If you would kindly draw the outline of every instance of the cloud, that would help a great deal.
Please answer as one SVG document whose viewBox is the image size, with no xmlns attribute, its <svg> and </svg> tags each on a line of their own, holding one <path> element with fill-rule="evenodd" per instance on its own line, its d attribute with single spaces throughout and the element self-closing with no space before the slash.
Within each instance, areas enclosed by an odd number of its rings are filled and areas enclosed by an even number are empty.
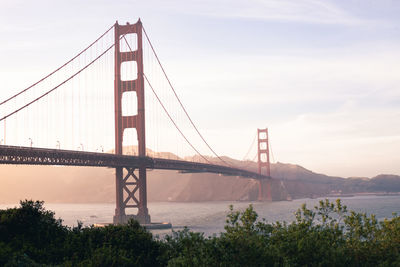
<svg viewBox="0 0 400 267">
<path fill-rule="evenodd" d="M 396 71 L 400 66 L 400 49 L 386 45 L 384 51 L 379 51 L 376 44 L 370 44 L 369 49 L 354 46 L 351 51 L 346 48 L 338 48 L 334 51 L 317 52 L 313 51 L 302 51 L 288 56 L 283 53 L 271 56 L 265 55 L 251 56 L 253 55 L 217 56 L 190 59 L 190 63 L 180 60 L 168 64 L 173 77 L 180 77 L 176 81 L 177 85 L 182 91 L 193 92 L 197 94 L 211 94 L 220 99 L 229 93 L 231 101 L 236 98 L 237 103 L 262 105 L 275 104 L 290 104 L 303 102 L 332 101 L 363 101 L 374 100 L 373 104 L 382 104 L 395 100 L 400 100 L 400 78 Z M 244 90 L 246 97 L 247 102 L 243 101 Z"/>
<path fill-rule="evenodd" d="M 400 174 L 400 157 L 397 152 L 400 148 L 400 128 L 398 121 L 400 110 L 395 108 L 373 109 L 349 105 L 345 105 L 336 112 L 301 114 L 294 120 L 272 126 L 270 133 L 274 142 L 274 152 L 278 159 L 283 159 L 289 162 L 295 162 L 317 171 L 327 173 L 331 175 L 354 176 L 372 176 L 382 173 Z M 344 166 L 339 170 L 337 166 Z"/>
<path fill-rule="evenodd" d="M 331 24 L 354 25 L 366 24 L 365 20 L 356 17 L 340 8 L 331 1 L 311 0 L 298 0 L 294 1 L 290 0 L 225 0 L 217 1 L 207 0 L 205 1 L 193 1 L 189 4 L 185 1 L 176 1 L 171 4 L 170 0 L 165 7 L 182 12 L 215 17 L 236 18 L 263 20 L 271 20 L 297 22 Z"/>
</svg>

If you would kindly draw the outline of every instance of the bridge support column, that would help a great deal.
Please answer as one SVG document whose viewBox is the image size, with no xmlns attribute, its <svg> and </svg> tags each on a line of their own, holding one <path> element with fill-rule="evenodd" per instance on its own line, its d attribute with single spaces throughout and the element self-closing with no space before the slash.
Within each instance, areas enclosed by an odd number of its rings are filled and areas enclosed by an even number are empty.
<svg viewBox="0 0 400 267">
<path fill-rule="evenodd" d="M 122 168 L 116 168 L 116 206 L 114 218 L 113 220 L 114 224 L 122 224 L 127 223 L 129 219 L 134 219 L 138 221 L 143 224 L 147 224 L 150 223 L 150 215 L 148 214 L 147 203 L 146 180 L 146 176 L 145 167 L 140 167 L 137 172 L 138 174 L 137 176 L 135 172 L 135 168 Z M 127 215 L 125 212 L 127 208 L 138 208 L 138 215 Z M 124 169 L 125 169 L 126 173 L 124 175 Z M 137 196 L 139 193 L 139 197 Z"/>
<path fill-rule="evenodd" d="M 140 167 L 139 170 L 139 201 L 138 214 L 139 222 L 148 223 L 150 223 L 150 216 L 148 212 L 147 203 L 147 181 L 146 168 L 144 167 Z"/>
<path fill-rule="evenodd" d="M 265 179 L 261 180 L 258 180 L 259 186 L 258 201 L 272 201 L 271 188 L 271 180 L 269 179 Z"/>
<path fill-rule="evenodd" d="M 143 71 L 142 29 L 142 24 L 140 20 L 134 24 L 119 25 L 117 22 L 114 27 L 115 33 L 115 55 L 114 59 L 115 63 L 114 100 L 115 112 L 115 154 L 123 155 L 123 134 L 125 129 L 130 128 L 135 128 L 137 133 L 138 147 L 138 156 L 143 159 L 146 157 L 145 126 L 145 101 Z M 147 207 L 146 174 L 146 166 L 142 165 L 136 170 L 138 174 L 135 174 L 135 169 L 128 166 L 124 168 L 116 168 L 116 207 L 114 219 L 114 223 L 126 223 L 131 217 L 142 223 L 150 223 L 150 218 Z M 122 114 L 122 97 L 125 92 L 136 92 L 137 100 L 137 114 L 124 116 Z M 121 63 L 136 62 L 137 70 L 137 79 L 133 80 L 121 80 Z M 128 46 L 130 51 L 120 51 L 120 41 L 124 42 L 126 34 L 136 34 L 137 48 L 134 52 Z M 137 208 L 138 212 L 137 215 L 126 215 L 126 208 Z M 126 175 L 122 174 L 124 170 L 128 171 Z M 138 198 L 135 193 L 139 194 Z"/>
<path fill-rule="evenodd" d="M 115 179 L 116 187 L 116 205 L 115 214 L 113 220 L 113 224 L 117 224 L 125 220 L 125 210 L 123 202 L 123 169 L 121 168 L 116 168 L 116 181 Z"/>
</svg>

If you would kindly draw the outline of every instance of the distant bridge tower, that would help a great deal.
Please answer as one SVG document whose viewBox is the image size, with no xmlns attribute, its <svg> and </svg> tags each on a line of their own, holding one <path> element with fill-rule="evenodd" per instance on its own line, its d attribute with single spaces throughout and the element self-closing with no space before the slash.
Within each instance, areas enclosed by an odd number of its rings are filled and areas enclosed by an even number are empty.
<svg viewBox="0 0 400 267">
<path fill-rule="evenodd" d="M 143 67 L 142 32 L 142 24 L 140 20 L 135 24 L 119 25 L 117 21 L 114 27 L 115 33 L 115 70 L 114 93 L 115 123 L 115 154 L 123 154 L 123 134 L 125 129 L 131 128 L 135 128 L 137 132 L 138 146 L 138 154 L 141 158 L 146 156 L 145 127 L 145 107 L 144 90 Z M 140 223 L 150 223 L 150 218 L 147 207 L 146 172 L 146 166 L 140 166 L 137 170 L 129 166 L 116 168 L 116 206 L 114 220 L 114 224 L 125 223 L 131 218 L 137 219 Z M 137 100 L 137 114 L 130 116 L 122 116 L 122 97 L 125 92 L 132 92 L 136 92 Z M 121 65 L 125 62 L 131 62 L 135 61 L 137 65 L 137 79 L 128 81 L 121 80 Z M 124 34 L 136 34 L 137 44 L 137 50 L 124 52 L 120 52 L 120 41 L 124 41 Z M 134 208 L 138 209 L 137 215 L 126 215 L 126 208 Z"/>
<path fill-rule="evenodd" d="M 258 149 L 258 173 L 266 176 L 271 177 L 270 172 L 269 146 L 268 127 L 264 129 L 257 129 Z M 271 180 L 269 179 L 267 180 L 259 180 L 259 189 L 258 200 L 261 201 L 263 200 L 272 201 L 271 190 Z M 265 168 L 265 171 L 262 170 Z"/>
</svg>

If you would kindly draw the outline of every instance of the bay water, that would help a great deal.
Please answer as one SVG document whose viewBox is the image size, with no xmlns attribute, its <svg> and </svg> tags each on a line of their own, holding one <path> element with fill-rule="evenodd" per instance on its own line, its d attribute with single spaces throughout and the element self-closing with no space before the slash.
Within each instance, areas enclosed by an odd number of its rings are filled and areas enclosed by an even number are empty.
<svg viewBox="0 0 400 267">
<path fill-rule="evenodd" d="M 170 222 L 174 230 L 181 230 L 186 226 L 193 231 L 199 232 L 203 232 L 206 236 L 219 233 L 224 230 L 225 220 L 229 210 L 229 205 L 232 204 L 235 210 L 243 210 L 252 204 L 260 219 L 264 218 L 269 222 L 283 221 L 290 222 L 295 219 L 294 213 L 305 203 L 309 209 L 317 205 L 320 200 L 324 200 L 325 198 L 317 199 L 298 199 L 291 201 L 269 202 L 245 202 L 225 201 L 203 202 L 152 202 L 148 203 L 148 207 L 152 222 Z M 45 203 L 45 208 L 54 211 L 57 218 L 61 218 L 64 225 L 73 226 L 77 226 L 77 221 L 81 221 L 86 226 L 98 223 L 108 223 L 112 222 L 115 207 L 115 203 L 77 204 Z M 365 212 L 368 214 L 375 214 L 378 220 L 392 217 L 392 213 L 400 214 L 400 195 L 394 196 L 377 196 L 370 195 L 366 196 L 358 196 L 341 198 L 343 204 L 347 206 L 349 210 L 353 210 L 357 212 Z M 172 230 L 152 230 L 153 233 L 162 235 L 170 233 Z M 18 206 L 17 204 L 1 204 L 0 209 L 8 208 Z M 333 202 L 337 198 L 327 198 Z"/>
</svg>

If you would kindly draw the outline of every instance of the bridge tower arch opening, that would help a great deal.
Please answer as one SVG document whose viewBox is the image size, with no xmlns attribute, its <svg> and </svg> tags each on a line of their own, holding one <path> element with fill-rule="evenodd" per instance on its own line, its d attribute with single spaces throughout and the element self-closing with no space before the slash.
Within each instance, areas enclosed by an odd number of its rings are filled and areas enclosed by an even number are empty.
<svg viewBox="0 0 400 267">
<path fill-rule="evenodd" d="M 260 175 L 264 175 L 271 178 L 270 169 L 269 146 L 268 128 L 263 129 L 257 129 L 257 140 L 258 168 L 258 172 Z M 259 189 L 258 198 L 259 201 L 272 201 L 271 188 L 271 179 L 259 179 L 258 181 L 259 185 Z"/>
<path fill-rule="evenodd" d="M 133 128 L 137 131 L 138 157 L 146 157 L 145 118 L 145 101 L 143 71 L 142 25 L 140 18 L 137 23 L 133 24 L 119 25 L 117 21 L 114 26 L 115 38 L 115 56 L 114 60 L 115 64 L 114 97 L 115 121 L 115 154 L 123 155 L 123 135 L 125 129 Z M 116 207 L 113 222 L 116 224 L 126 223 L 130 218 L 136 219 L 141 223 L 150 223 L 150 217 L 147 206 L 146 165 L 140 165 L 136 169 L 130 166 L 116 167 Z M 123 93 L 136 92 L 137 106 L 137 114 L 124 116 L 122 110 L 122 103 Z M 121 80 L 121 66 L 123 63 L 136 64 L 137 75 L 135 80 Z M 124 39 L 127 34 L 136 34 L 136 50 L 132 51 L 121 51 L 120 41 Z M 126 214 L 126 210 L 131 208 L 138 209 L 137 215 L 130 214 Z"/>
</svg>

